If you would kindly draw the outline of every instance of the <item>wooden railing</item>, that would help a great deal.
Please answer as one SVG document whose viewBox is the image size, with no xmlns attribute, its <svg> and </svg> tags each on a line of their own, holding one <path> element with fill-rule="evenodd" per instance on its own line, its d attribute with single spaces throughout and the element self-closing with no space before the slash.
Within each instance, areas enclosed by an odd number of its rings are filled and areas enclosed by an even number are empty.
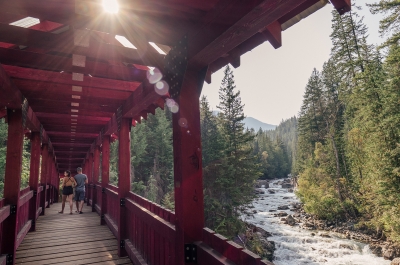
<svg viewBox="0 0 400 265">
<path fill-rule="evenodd" d="M 28 232 L 33 229 L 32 225 L 34 224 L 41 213 L 42 209 L 40 202 L 41 198 L 45 198 L 42 193 L 47 192 L 48 194 L 45 205 L 49 205 L 51 200 L 55 200 L 50 197 L 50 187 L 51 186 L 47 185 L 47 190 L 44 189 L 44 186 L 39 186 L 37 190 L 31 190 L 29 186 L 19 191 L 19 195 L 18 210 L 15 205 L 5 205 L 5 199 L 0 199 L 0 249 L 2 249 L 1 243 L 4 242 L 1 237 L 4 235 L 3 226 L 3 222 L 12 215 L 16 214 L 17 226 L 17 237 L 15 243 L 15 248 L 18 248 Z M 5 256 L 0 254 L 0 264 L 5 261 Z"/>
<path fill-rule="evenodd" d="M 103 194 L 101 183 L 97 183 L 94 187 L 95 192 L 87 196 L 96 196 L 96 202 L 95 209 L 99 214 L 103 213 L 104 222 L 110 229 L 116 237 L 118 237 L 119 207 L 125 207 L 125 219 L 127 237 L 124 241 L 127 254 L 135 264 L 162 265 L 172 265 L 176 264 L 175 250 L 176 246 L 176 242 L 175 213 L 132 192 L 124 199 L 124 205 L 121 205 L 118 194 L 118 187 L 107 184 Z M 207 228 L 203 228 L 203 240 L 195 243 L 197 246 L 197 264 L 202 265 L 231 265 L 236 264 L 257 265 L 268 264 L 260 260 L 261 258 L 248 250 Z M 93 198 L 88 198 L 89 202 L 93 202 Z M 106 204 L 104 209 L 101 208 L 104 203 Z"/>
<path fill-rule="evenodd" d="M 2 249 L 1 243 L 2 244 L 3 226 L 3 222 L 10 214 L 10 205 L 6 205 L 5 207 L 4 200 L 5 199 L 0 199 L 0 249 Z M 1 262 L 5 261 L 4 257 L 2 258 L 0 253 L 0 264 L 4 264 Z"/>
</svg>

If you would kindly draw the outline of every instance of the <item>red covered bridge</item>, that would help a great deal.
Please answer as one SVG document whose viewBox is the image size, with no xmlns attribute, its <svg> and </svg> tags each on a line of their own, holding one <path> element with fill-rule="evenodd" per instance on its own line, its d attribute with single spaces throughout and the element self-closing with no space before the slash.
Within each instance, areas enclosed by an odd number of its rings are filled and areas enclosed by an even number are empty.
<svg viewBox="0 0 400 265">
<path fill-rule="evenodd" d="M 164 264 L 181 265 L 189 260 L 198 264 L 263 264 L 257 256 L 204 227 L 203 209 L 201 147 L 199 113 L 199 97 L 204 81 L 211 82 L 211 74 L 229 63 L 235 67 L 240 66 L 240 56 L 268 40 L 275 48 L 281 47 L 281 32 L 327 4 L 328 0 L 129 0 L 119 0 L 119 13 L 105 12 L 100 0 L 0 0 L 0 118 L 6 117 L 8 128 L 4 198 L 0 200 L 0 264 L 15 264 L 18 248 L 26 235 L 35 234 L 35 229 L 43 222 L 47 225 L 57 223 L 58 214 L 50 222 L 49 207 L 58 200 L 59 175 L 66 170 L 82 166 L 89 179 L 87 203 L 99 216 L 91 221 L 108 226 L 118 241 L 117 250 L 118 256 L 128 256 L 134 264 Z M 135 194 L 130 191 L 130 128 L 158 107 L 163 108 L 168 97 L 178 111 L 173 116 L 175 212 L 169 211 Z M 110 140 L 113 136 L 119 138 L 119 187 L 108 184 Z M 23 141 L 25 136 L 30 137 L 31 145 L 30 177 L 28 189 L 20 190 Z M 330 0 L 340 14 L 350 10 L 350 0 Z M 99 183 L 100 154 L 102 154 L 102 179 Z M 35 240 L 28 240 L 24 245 L 34 244 Z M 41 233 L 44 243 L 49 236 Z"/>
</svg>

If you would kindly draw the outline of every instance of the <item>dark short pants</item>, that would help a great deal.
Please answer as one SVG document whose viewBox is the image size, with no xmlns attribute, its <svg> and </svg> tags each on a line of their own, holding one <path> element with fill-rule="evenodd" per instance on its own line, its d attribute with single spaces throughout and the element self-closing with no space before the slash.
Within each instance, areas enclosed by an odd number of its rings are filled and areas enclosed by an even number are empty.
<svg viewBox="0 0 400 265">
<path fill-rule="evenodd" d="M 73 190 L 72 186 L 66 186 L 65 188 L 64 186 L 62 193 L 64 195 L 68 195 L 66 196 L 73 194 Z"/>
<path fill-rule="evenodd" d="M 77 190 L 75 192 L 75 200 L 78 201 L 84 201 L 85 193 L 85 191 L 81 191 Z"/>
</svg>

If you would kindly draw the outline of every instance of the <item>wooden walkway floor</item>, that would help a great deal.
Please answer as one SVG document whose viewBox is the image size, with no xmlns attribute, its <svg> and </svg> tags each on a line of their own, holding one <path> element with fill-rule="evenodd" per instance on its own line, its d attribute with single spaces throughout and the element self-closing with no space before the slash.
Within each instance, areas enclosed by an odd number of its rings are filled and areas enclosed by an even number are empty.
<svg viewBox="0 0 400 265">
<path fill-rule="evenodd" d="M 16 264 L 35 264 L 35 265 L 48 264 L 132 264 L 128 257 L 119 258 L 117 252 L 118 242 L 106 225 L 100 225 L 100 219 L 97 213 L 91 212 L 91 208 L 85 206 L 83 210 L 84 214 L 69 214 L 69 209 L 62 214 L 57 213 L 61 208 L 61 204 L 57 203 L 46 209 L 46 215 L 38 218 L 36 226 L 36 232 L 29 232 L 17 250 L 16 259 Z"/>
</svg>

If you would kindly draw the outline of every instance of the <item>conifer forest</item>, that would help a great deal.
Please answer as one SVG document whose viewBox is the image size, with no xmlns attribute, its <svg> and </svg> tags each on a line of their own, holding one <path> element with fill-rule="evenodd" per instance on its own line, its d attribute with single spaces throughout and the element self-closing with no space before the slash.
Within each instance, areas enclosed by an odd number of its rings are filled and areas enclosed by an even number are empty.
<svg viewBox="0 0 400 265">
<path fill-rule="evenodd" d="M 299 112 L 270 131 L 255 130 L 246 127 L 243 121 L 245 117 L 244 109 L 245 103 L 241 101 L 240 90 L 246 87 L 236 88 L 233 71 L 228 65 L 224 70 L 224 78 L 220 84 L 218 114 L 213 113 L 206 96 L 201 98 L 200 114 L 201 121 L 203 180 L 206 226 L 228 237 L 232 237 L 244 229 L 244 223 L 240 218 L 249 203 L 255 198 L 254 183 L 257 179 L 285 178 L 289 175 L 297 182 L 297 193 L 307 212 L 321 219 L 336 220 L 357 220 L 359 225 L 365 225 L 378 231 L 394 241 L 400 241 L 400 39 L 400 2 L 396 0 L 382 0 L 366 7 L 374 14 L 383 13 L 385 17 L 380 23 L 380 31 L 386 39 L 382 46 L 376 47 L 367 42 L 368 30 L 358 13 L 359 7 L 353 6 L 352 11 L 340 16 L 334 10 L 331 31 L 332 48 L 329 60 L 324 63 L 321 70 L 313 70 L 305 87 L 303 102 Z M 131 129 L 131 190 L 169 209 L 174 209 L 173 178 L 172 114 L 167 107 L 163 110 L 157 109 L 155 115 L 150 115 Z M 0 194 L 2 197 L 5 163 L 7 132 L 7 124 L 3 118 L 0 122 Z M 118 186 L 118 139 L 111 144 L 110 167 L 110 182 Z M 29 160 L 30 152 L 29 139 L 24 144 L 23 172 L 21 189 L 27 186 L 29 175 Z"/>
</svg>

